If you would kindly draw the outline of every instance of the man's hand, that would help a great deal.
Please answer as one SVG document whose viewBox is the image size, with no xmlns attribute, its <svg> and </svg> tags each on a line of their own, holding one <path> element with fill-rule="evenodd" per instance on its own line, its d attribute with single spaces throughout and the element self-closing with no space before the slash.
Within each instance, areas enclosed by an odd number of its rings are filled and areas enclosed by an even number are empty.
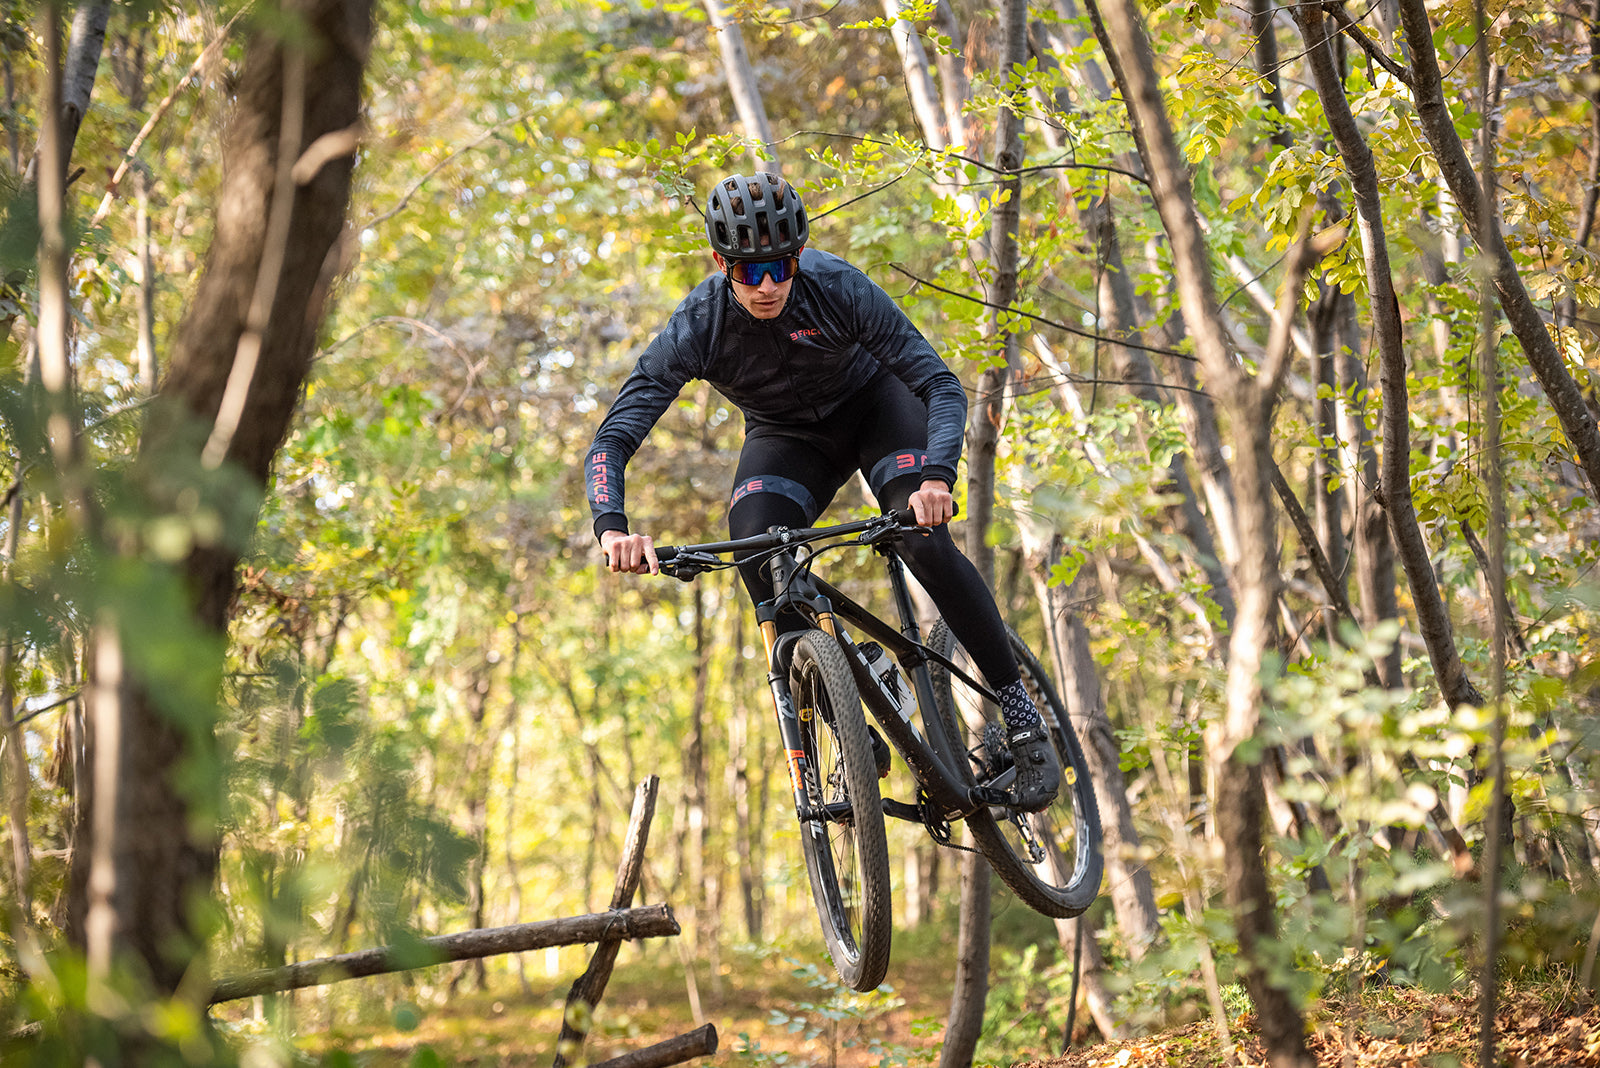
<svg viewBox="0 0 1600 1068">
<path fill-rule="evenodd" d="M 918 490 L 911 494 L 909 502 L 918 526 L 931 527 L 942 525 L 955 516 L 955 504 L 949 486 L 939 479 L 930 479 L 923 482 Z"/>
<path fill-rule="evenodd" d="M 606 556 L 608 569 L 613 572 L 621 572 L 659 574 L 660 568 L 652 537 L 640 534 L 628 534 L 615 530 L 608 530 L 601 534 L 601 547 Z"/>
</svg>

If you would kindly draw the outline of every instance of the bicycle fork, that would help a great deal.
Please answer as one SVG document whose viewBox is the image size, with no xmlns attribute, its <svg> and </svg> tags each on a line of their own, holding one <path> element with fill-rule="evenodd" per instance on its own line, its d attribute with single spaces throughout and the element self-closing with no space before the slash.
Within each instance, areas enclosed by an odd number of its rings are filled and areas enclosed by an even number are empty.
<svg viewBox="0 0 1600 1068">
<path fill-rule="evenodd" d="M 775 620 L 760 620 L 760 628 L 767 655 L 768 679 L 798 818 L 802 824 L 822 821 L 840 821 L 851 816 L 847 805 L 818 807 L 807 787 L 808 776 L 821 786 L 819 777 L 823 769 L 812 768 L 805 751 L 801 722 L 816 714 L 813 708 L 799 708 L 789 687 L 785 651 L 798 638 L 799 634 L 779 635 Z"/>
</svg>

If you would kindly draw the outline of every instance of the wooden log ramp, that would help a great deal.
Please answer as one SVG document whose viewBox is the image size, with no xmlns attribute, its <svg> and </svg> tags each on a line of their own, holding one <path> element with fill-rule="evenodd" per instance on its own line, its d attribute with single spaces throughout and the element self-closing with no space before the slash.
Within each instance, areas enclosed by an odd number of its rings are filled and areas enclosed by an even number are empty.
<svg viewBox="0 0 1600 1068">
<path fill-rule="evenodd" d="M 208 1004 L 453 962 L 564 945 L 592 943 L 597 946 L 589 965 L 569 990 L 552 1068 L 564 1068 L 578 1060 L 594 1014 L 611 975 L 621 942 L 646 938 L 677 936 L 681 929 L 668 905 L 631 906 L 642 876 L 645 853 L 660 781 L 652 774 L 638 785 L 609 910 L 603 913 L 531 922 L 419 939 L 410 944 L 380 947 L 227 977 L 215 982 Z M 589 1068 L 663 1068 L 717 1052 L 718 1038 L 714 1025 L 709 1025 L 593 1065 Z"/>
</svg>

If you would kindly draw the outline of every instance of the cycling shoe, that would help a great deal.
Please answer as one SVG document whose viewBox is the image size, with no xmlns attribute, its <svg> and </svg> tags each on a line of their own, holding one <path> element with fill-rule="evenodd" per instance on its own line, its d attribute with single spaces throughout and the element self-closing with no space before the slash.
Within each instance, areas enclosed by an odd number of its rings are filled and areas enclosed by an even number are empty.
<svg viewBox="0 0 1600 1068">
<path fill-rule="evenodd" d="M 1014 787 L 1018 807 L 1030 812 L 1042 811 L 1057 797 L 1062 771 L 1042 722 L 1031 726 L 1007 731 L 1007 742 L 1017 774 Z"/>
</svg>

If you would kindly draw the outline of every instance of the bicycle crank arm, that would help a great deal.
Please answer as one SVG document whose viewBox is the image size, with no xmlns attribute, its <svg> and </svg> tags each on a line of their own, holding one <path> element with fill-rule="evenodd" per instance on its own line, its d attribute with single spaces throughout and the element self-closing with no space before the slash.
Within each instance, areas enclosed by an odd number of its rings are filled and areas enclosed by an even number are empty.
<svg viewBox="0 0 1600 1068">
<path fill-rule="evenodd" d="M 925 823 L 925 814 L 923 806 L 910 804 L 885 797 L 880 799 L 884 815 L 914 823 L 921 824 Z"/>
</svg>

